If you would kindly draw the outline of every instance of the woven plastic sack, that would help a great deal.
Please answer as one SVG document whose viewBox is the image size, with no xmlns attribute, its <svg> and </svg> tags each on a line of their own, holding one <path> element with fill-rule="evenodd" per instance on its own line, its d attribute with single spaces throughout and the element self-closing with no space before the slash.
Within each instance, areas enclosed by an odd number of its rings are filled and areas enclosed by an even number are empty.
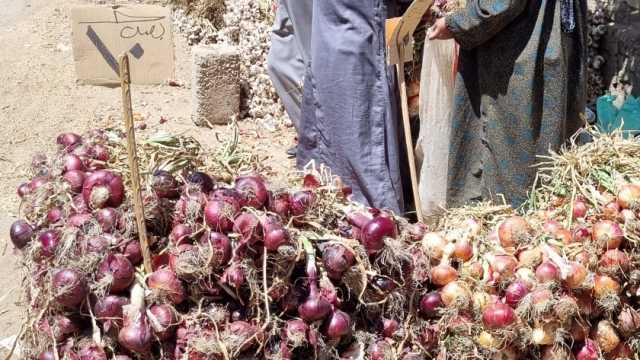
<svg viewBox="0 0 640 360">
<path fill-rule="evenodd" d="M 453 97 L 455 73 L 457 58 L 457 46 L 454 40 L 443 41 L 439 40 L 429 41 L 425 41 L 423 61 L 421 72 L 420 95 L 420 132 L 416 147 L 416 154 L 419 172 L 419 190 L 423 212 L 428 219 L 437 216 L 446 205 L 447 182 L 451 123 L 451 113 L 453 109 Z"/>
</svg>

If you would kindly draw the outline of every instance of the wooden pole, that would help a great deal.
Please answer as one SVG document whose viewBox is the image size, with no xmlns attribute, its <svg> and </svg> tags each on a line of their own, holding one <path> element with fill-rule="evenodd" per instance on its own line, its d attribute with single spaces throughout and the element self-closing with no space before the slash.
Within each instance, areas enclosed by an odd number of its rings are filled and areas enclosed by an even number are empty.
<svg viewBox="0 0 640 360">
<path fill-rule="evenodd" d="M 123 112 L 127 141 L 127 147 L 129 164 L 131 172 L 132 192 L 135 216 L 143 258 L 145 270 L 148 274 L 152 272 L 151 258 L 147 234 L 140 181 L 139 168 L 136 147 L 130 86 L 131 80 L 128 54 L 124 53 L 119 58 L 119 64 L 122 92 Z"/>
<path fill-rule="evenodd" d="M 408 101 L 404 65 L 404 58 L 406 49 L 406 45 L 403 39 L 397 39 L 398 51 L 400 60 L 396 67 L 398 78 L 397 80 L 400 93 L 400 97 L 404 132 L 405 141 L 408 158 L 413 195 L 416 211 L 417 220 L 420 222 L 424 221 L 418 185 L 418 181 L 415 157 L 414 148 L 412 137 L 410 121 L 410 116 L 408 106 Z"/>
</svg>

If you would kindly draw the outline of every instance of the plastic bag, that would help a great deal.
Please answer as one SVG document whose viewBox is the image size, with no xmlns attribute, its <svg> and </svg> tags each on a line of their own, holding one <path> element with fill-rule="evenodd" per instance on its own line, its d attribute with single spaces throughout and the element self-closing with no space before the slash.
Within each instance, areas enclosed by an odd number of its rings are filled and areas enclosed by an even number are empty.
<svg viewBox="0 0 640 360">
<path fill-rule="evenodd" d="M 627 136 L 640 133 L 640 100 L 632 96 L 627 96 L 619 109 L 615 104 L 618 97 L 610 95 L 601 96 L 597 101 L 597 108 L 598 118 L 597 122 L 599 130 L 605 132 L 611 132 L 621 128 Z M 622 101 L 622 97 L 618 100 Z"/>
<path fill-rule="evenodd" d="M 420 132 L 416 147 L 416 155 L 419 172 L 419 190 L 423 211 L 426 217 L 432 217 L 439 214 L 442 208 L 446 206 L 449 148 L 451 128 L 451 115 L 453 108 L 453 97 L 455 73 L 455 65 L 457 61 L 457 46 L 454 40 L 443 41 L 439 40 L 429 41 L 425 41 L 423 61 L 421 72 L 420 95 Z"/>
</svg>

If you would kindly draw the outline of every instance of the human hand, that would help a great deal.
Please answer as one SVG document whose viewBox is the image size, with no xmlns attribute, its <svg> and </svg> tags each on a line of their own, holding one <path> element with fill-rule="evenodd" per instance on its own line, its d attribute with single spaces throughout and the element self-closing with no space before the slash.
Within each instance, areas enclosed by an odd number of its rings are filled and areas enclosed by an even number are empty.
<svg viewBox="0 0 640 360">
<path fill-rule="evenodd" d="M 438 18 L 434 24 L 428 31 L 427 35 L 429 40 L 445 40 L 452 39 L 453 35 L 446 25 L 445 18 Z"/>
</svg>

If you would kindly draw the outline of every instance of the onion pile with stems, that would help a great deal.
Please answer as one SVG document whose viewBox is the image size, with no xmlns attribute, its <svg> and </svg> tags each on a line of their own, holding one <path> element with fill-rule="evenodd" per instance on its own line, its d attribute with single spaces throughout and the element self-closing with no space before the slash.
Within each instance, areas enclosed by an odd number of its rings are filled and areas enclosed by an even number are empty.
<svg viewBox="0 0 640 360">
<path fill-rule="evenodd" d="M 245 174 L 227 183 L 194 165 L 175 171 L 144 168 L 143 196 L 154 271 L 145 274 L 127 183 L 121 170 L 112 166 L 113 143 L 103 130 L 84 135 L 64 134 L 58 137 L 59 151 L 50 157 L 38 156 L 33 162 L 33 176 L 16 190 L 22 202 L 22 216 L 9 229 L 11 240 L 25 267 L 24 289 L 31 316 L 30 326 L 21 339 L 28 359 L 191 359 L 280 358 L 403 359 L 458 358 L 621 359 L 640 352 L 640 233 L 638 176 L 593 188 L 588 194 L 562 191 L 544 196 L 534 205 L 517 212 L 507 207 L 487 204 L 447 211 L 439 225 L 430 228 L 379 209 L 366 208 L 349 200 L 350 190 L 323 172 L 313 170 L 290 189 L 275 189 L 258 173 Z"/>
</svg>

